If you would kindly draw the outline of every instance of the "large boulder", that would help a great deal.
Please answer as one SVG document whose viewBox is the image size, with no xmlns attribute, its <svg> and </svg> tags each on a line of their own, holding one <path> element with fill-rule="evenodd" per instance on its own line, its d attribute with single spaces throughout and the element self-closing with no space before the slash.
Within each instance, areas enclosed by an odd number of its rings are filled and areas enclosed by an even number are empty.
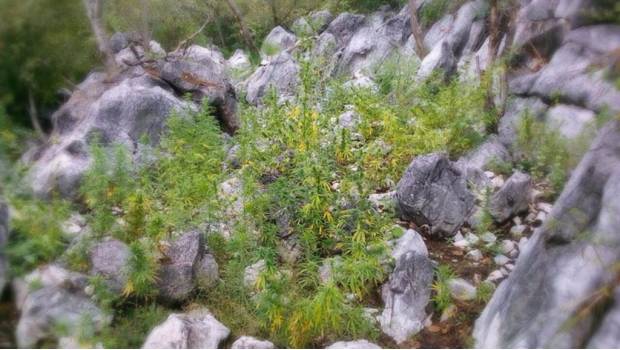
<svg viewBox="0 0 620 350">
<path fill-rule="evenodd" d="M 613 112 L 620 111 L 620 92 L 609 82 L 605 78 L 605 57 L 620 49 L 620 43 L 617 39 L 620 35 L 620 26 L 609 26 L 605 25 L 578 28 L 568 34 L 563 44 L 553 55 L 550 62 L 532 78 L 531 86 L 527 93 L 551 100 L 557 99 L 567 103 L 583 107 L 597 112 L 607 109 Z M 590 42 L 599 42 L 605 44 L 594 44 Z"/>
<path fill-rule="evenodd" d="M 7 271 L 8 269 L 8 262 L 6 261 L 5 250 L 6 245 L 8 241 L 9 229 L 9 213 L 7 205 L 1 197 L 0 200 L 0 296 L 4 290 L 4 288 L 8 281 Z"/>
<path fill-rule="evenodd" d="M 351 14 L 351 13 L 346 12 L 339 15 L 330 23 L 325 32 L 332 34 L 336 39 L 339 48 L 344 47 L 349 41 L 353 35 L 363 24 L 365 19 L 364 15 Z"/>
<path fill-rule="evenodd" d="M 474 206 L 474 196 L 468 189 L 465 177 L 455 164 L 449 160 L 445 154 L 435 153 L 428 155 L 416 157 L 409 166 L 397 186 L 396 197 L 400 213 L 403 219 L 414 221 L 418 225 L 429 224 L 433 234 L 443 236 L 453 236 L 470 214 Z"/>
<path fill-rule="evenodd" d="M 214 48 L 209 48 L 193 45 L 186 49 L 182 49 L 169 54 L 166 60 L 159 60 L 160 72 L 160 77 L 171 85 L 178 91 L 184 94 L 190 94 L 195 102 L 199 104 L 205 102 L 214 108 L 214 113 L 217 117 L 223 129 L 230 133 L 235 132 L 240 125 L 236 113 L 236 96 L 235 91 L 227 76 L 227 63 L 220 51 Z"/>
<path fill-rule="evenodd" d="M 343 49 L 337 68 L 337 73 L 352 74 L 358 72 L 366 74 L 371 74 L 374 69 L 390 56 L 395 49 L 401 46 L 407 38 L 403 35 L 406 25 L 402 17 L 397 16 L 393 16 L 388 12 L 380 11 L 369 16 L 365 21 L 364 25 L 356 31 Z"/>
<path fill-rule="evenodd" d="M 548 107 L 542 100 L 536 97 L 520 98 L 522 97 L 514 97 L 508 100 L 504 114 L 499 121 L 498 130 L 499 141 L 507 147 L 514 150 L 518 140 L 519 129 L 525 117 L 529 116 L 539 121 L 543 120 Z M 519 153 L 517 149 L 515 153 Z"/>
<path fill-rule="evenodd" d="M 28 175 L 28 181 L 37 195 L 44 197 L 50 196 L 53 191 L 67 197 L 76 195 L 82 175 L 90 165 L 91 159 L 89 146 L 97 140 L 105 144 L 117 143 L 123 145 L 133 152 L 141 137 L 146 135 L 153 144 L 158 142 L 168 117 L 172 111 L 182 111 L 191 107 L 175 96 L 171 88 L 160 80 L 145 75 L 136 68 L 119 76 L 115 79 L 109 80 L 104 73 L 92 73 L 78 87 L 71 97 L 52 117 L 54 128 L 50 140 L 55 140 L 37 152 Z"/>
<path fill-rule="evenodd" d="M 246 98 L 249 103 L 253 105 L 259 105 L 263 102 L 263 98 L 267 95 L 270 89 L 275 89 L 278 99 L 280 103 L 293 99 L 296 94 L 299 81 L 299 65 L 291 55 L 287 52 L 283 52 L 278 55 L 270 59 L 266 64 L 261 66 L 249 77 L 245 83 L 247 92 Z"/>
<path fill-rule="evenodd" d="M 54 328 L 62 324 L 67 336 L 77 337 L 83 331 L 82 327 L 91 327 L 96 331 L 101 329 L 111 321 L 111 317 L 105 314 L 84 291 L 88 281 L 87 276 L 65 270 L 55 265 L 48 265 L 40 268 L 25 277 L 25 281 L 16 283 L 21 286 L 16 289 L 18 306 L 21 312 L 16 331 L 16 339 L 18 347 L 27 348 L 34 348 L 41 340 L 54 339 L 57 335 Z"/>
<path fill-rule="evenodd" d="M 425 309 L 430 300 L 431 286 L 433 279 L 433 269 L 431 261 L 427 256 L 413 251 L 409 251 L 397 259 L 395 269 L 388 281 L 382 288 L 382 297 L 385 307 L 383 312 L 378 317 L 382 331 L 398 343 L 402 343 L 421 330 L 427 317 Z"/>
<path fill-rule="evenodd" d="M 574 106 L 559 104 L 549 109 L 546 116 L 546 123 L 551 130 L 557 130 L 561 136 L 569 140 L 574 140 L 578 138 L 586 132 L 588 128 L 596 126 L 594 124 L 596 117 L 595 113 L 589 110 Z"/>
<path fill-rule="evenodd" d="M 216 319 L 207 309 L 199 309 L 181 314 L 172 314 L 161 324 L 157 326 L 150 332 L 141 348 L 148 349 L 217 349 L 222 341 L 226 339 L 230 334 L 230 330 Z"/>
<path fill-rule="evenodd" d="M 620 259 L 620 217 L 618 213 L 620 204 L 620 122 L 612 121 L 600 130 L 599 134 L 569 180 L 542 227 L 536 230 L 521 253 L 514 269 L 507 279 L 501 283 L 475 325 L 474 338 L 478 347 L 507 348 L 513 347 L 528 348 L 572 348 L 598 344 L 615 347 L 620 343 L 620 333 L 612 326 L 617 318 L 617 295 L 612 292 L 616 287 L 618 275 L 617 264 Z"/>
<path fill-rule="evenodd" d="M 206 252 L 203 236 L 200 232 L 194 230 L 185 233 L 171 243 L 163 253 L 164 256 L 157 275 L 157 287 L 159 291 L 159 296 L 166 301 L 177 302 L 187 299 L 199 282 L 210 284 L 210 282 L 204 280 L 210 276 L 215 279 L 219 276 L 212 271 L 217 271 L 217 264 L 211 255 Z"/>
<path fill-rule="evenodd" d="M 281 26 L 277 26 L 271 30 L 271 31 L 267 36 L 264 41 L 261 48 L 261 55 L 266 56 L 274 56 L 278 54 L 283 51 L 288 51 L 292 50 L 295 46 L 297 42 L 297 38 L 294 34 L 289 32 Z"/>
</svg>

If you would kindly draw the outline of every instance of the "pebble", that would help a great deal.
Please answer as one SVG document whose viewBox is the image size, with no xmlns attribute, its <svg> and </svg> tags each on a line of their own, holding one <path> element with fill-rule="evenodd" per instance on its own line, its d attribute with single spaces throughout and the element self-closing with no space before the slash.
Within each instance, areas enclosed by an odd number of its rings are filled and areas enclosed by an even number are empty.
<svg viewBox="0 0 620 350">
<path fill-rule="evenodd" d="M 505 182 L 502 176 L 497 176 L 492 179 L 491 180 L 491 185 L 494 189 L 498 189 L 502 187 L 503 186 Z"/>
<path fill-rule="evenodd" d="M 455 278 L 447 281 L 448 286 L 451 294 L 454 299 L 462 301 L 466 301 L 473 300 L 476 296 L 476 288 L 466 280 L 461 278 Z"/>
<path fill-rule="evenodd" d="M 530 202 L 534 203 L 539 201 L 544 196 L 544 192 L 541 191 L 536 189 L 532 189 L 530 193 Z"/>
<path fill-rule="evenodd" d="M 518 247 L 515 241 L 505 239 L 501 241 L 501 249 L 503 254 L 507 255 Z"/>
<path fill-rule="evenodd" d="M 510 233 L 513 238 L 517 239 L 522 237 L 527 227 L 527 226 L 521 224 L 517 224 L 519 225 L 512 226 L 510 230 Z"/>
<path fill-rule="evenodd" d="M 517 216 L 513 218 L 513 221 L 516 226 L 517 224 L 517 226 L 522 224 L 522 221 L 520 217 L 518 216 Z"/>
<path fill-rule="evenodd" d="M 480 238 L 476 235 L 472 233 L 468 233 L 467 235 L 466 233 L 465 240 L 468 242 L 472 245 L 476 245 L 479 242 Z"/>
<path fill-rule="evenodd" d="M 489 243 L 494 243 L 497 239 L 495 235 L 493 233 L 489 232 L 486 232 L 480 237 L 484 242 Z"/>
<path fill-rule="evenodd" d="M 543 211 L 548 214 L 551 213 L 551 212 L 553 205 L 549 203 L 541 202 L 539 202 L 536 206 L 538 210 Z"/>
<path fill-rule="evenodd" d="M 535 221 L 538 223 L 543 223 L 546 219 L 548 215 L 547 213 L 543 211 L 539 211 L 537 215 L 536 216 Z"/>
<path fill-rule="evenodd" d="M 449 306 L 444 309 L 440 318 L 440 323 L 444 322 L 448 320 L 453 317 L 456 313 L 457 312 L 457 308 L 454 304 L 450 304 Z"/>
<path fill-rule="evenodd" d="M 494 172 L 490 171 L 485 171 L 484 174 L 488 179 L 491 179 L 495 177 L 497 175 Z"/>
<path fill-rule="evenodd" d="M 478 261 L 482 260 L 483 256 L 480 250 L 478 249 L 474 249 L 476 250 L 470 250 L 472 251 L 468 252 L 466 256 L 471 260 L 474 261 L 478 262 Z"/>
<path fill-rule="evenodd" d="M 486 281 L 495 282 L 500 280 L 504 277 L 501 271 L 497 270 L 493 270 L 488 276 L 486 280 Z"/>
<path fill-rule="evenodd" d="M 454 246 L 459 248 L 464 249 L 468 248 L 470 246 L 470 242 L 464 239 L 462 240 L 460 240 L 453 243 Z"/>
<path fill-rule="evenodd" d="M 496 265 L 501 266 L 502 266 L 510 262 L 510 259 L 504 255 L 498 255 L 494 257 L 494 261 Z"/>
<path fill-rule="evenodd" d="M 508 271 L 512 272 L 514 269 L 515 265 L 511 263 L 507 264 L 504 266 Z"/>
</svg>

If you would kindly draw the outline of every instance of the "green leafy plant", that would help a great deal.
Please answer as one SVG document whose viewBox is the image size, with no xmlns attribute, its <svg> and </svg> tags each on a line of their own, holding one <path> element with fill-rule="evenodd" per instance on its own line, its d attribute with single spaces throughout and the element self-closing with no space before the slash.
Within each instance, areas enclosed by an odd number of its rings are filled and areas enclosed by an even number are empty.
<svg viewBox="0 0 620 350">
<path fill-rule="evenodd" d="M 454 278 L 454 272 L 449 266 L 445 265 L 440 265 L 436 268 L 435 275 L 435 280 L 432 286 L 433 294 L 431 299 L 435 307 L 441 314 L 446 308 L 452 304 L 452 298 L 449 286 L 448 285 L 448 281 Z"/>
</svg>

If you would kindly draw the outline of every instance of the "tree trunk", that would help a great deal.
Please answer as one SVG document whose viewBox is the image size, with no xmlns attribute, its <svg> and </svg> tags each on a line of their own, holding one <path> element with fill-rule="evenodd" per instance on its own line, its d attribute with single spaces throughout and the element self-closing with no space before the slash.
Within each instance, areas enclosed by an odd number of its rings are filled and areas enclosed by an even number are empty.
<svg viewBox="0 0 620 350">
<path fill-rule="evenodd" d="M 417 17 L 417 0 L 410 0 L 409 2 L 410 14 L 411 18 L 410 23 L 412 32 L 415 42 L 415 49 L 416 53 L 421 61 L 427 55 L 427 51 L 424 43 L 423 32 Z"/>
<path fill-rule="evenodd" d="M 487 59 L 488 64 L 487 68 L 492 68 L 495 62 L 495 59 L 497 55 L 500 43 L 500 33 L 501 35 L 500 26 L 500 15 L 498 5 L 498 0 L 490 0 L 490 7 L 489 30 L 489 42 L 488 61 Z"/>
<path fill-rule="evenodd" d="M 83 1 L 90 24 L 97 43 L 98 49 L 104 57 L 104 63 L 109 74 L 116 72 L 117 68 L 113 53 L 112 52 L 109 45 L 109 41 L 102 22 L 102 0 L 83 0 Z"/>
<path fill-rule="evenodd" d="M 227 4 L 240 26 L 242 35 L 247 44 L 250 49 L 256 53 L 260 52 L 259 51 L 254 42 L 251 34 L 249 30 L 246 26 L 242 16 L 234 0 L 226 0 Z"/>
</svg>

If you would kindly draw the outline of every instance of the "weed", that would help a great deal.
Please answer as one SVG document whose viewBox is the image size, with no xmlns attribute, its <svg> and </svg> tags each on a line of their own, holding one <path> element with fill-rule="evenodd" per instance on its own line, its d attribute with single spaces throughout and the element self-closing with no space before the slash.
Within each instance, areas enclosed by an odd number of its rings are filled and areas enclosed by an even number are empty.
<svg viewBox="0 0 620 350">
<path fill-rule="evenodd" d="M 449 266 L 445 265 L 440 265 L 436 268 L 435 275 L 435 280 L 432 285 L 433 295 L 431 299 L 439 313 L 443 312 L 446 308 L 452 304 L 452 298 L 449 286 L 448 285 L 448 281 L 454 277 L 454 272 Z"/>
</svg>

